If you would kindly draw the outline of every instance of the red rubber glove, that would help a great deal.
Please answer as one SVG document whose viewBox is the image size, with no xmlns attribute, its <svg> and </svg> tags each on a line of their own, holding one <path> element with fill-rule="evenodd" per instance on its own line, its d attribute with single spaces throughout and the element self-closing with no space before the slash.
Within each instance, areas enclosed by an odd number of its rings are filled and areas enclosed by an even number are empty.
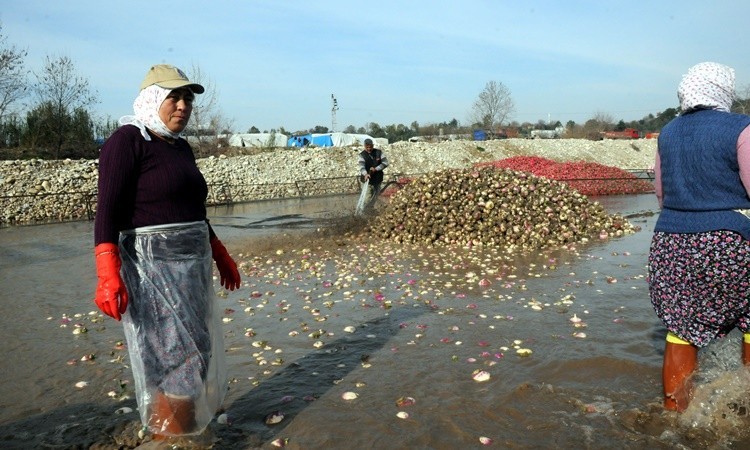
<svg viewBox="0 0 750 450">
<path fill-rule="evenodd" d="M 121 316 L 126 310 L 128 303 L 128 294 L 120 274 L 121 263 L 118 245 L 111 243 L 101 243 L 95 247 L 95 258 L 98 281 L 95 298 L 95 302 L 101 311 L 119 321 L 121 320 Z"/>
<path fill-rule="evenodd" d="M 240 275 L 235 262 L 228 253 L 225 247 L 217 237 L 213 237 L 210 242 L 212 250 L 212 257 L 216 263 L 220 276 L 221 285 L 228 290 L 234 290 L 240 288 Z"/>
</svg>

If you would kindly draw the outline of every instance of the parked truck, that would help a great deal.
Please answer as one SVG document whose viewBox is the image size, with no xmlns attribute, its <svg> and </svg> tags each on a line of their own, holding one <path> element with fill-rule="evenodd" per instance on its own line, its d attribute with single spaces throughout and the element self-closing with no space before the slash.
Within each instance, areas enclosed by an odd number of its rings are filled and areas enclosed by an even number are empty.
<svg viewBox="0 0 750 450">
<path fill-rule="evenodd" d="M 603 138 L 608 139 L 638 139 L 641 137 L 639 131 L 635 129 L 631 128 L 627 128 L 621 131 L 605 131 L 601 133 Z"/>
</svg>

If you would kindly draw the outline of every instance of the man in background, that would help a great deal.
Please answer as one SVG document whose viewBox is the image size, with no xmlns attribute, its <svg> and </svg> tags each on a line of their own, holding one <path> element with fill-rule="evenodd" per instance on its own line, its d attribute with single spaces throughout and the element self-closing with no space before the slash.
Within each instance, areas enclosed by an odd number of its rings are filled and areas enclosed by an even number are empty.
<svg viewBox="0 0 750 450">
<path fill-rule="evenodd" d="M 372 210 L 379 194 L 381 186 L 384 176 L 383 171 L 388 165 L 387 157 L 383 154 L 382 150 L 374 148 L 373 140 L 368 138 L 364 142 L 364 149 L 359 155 L 358 165 L 359 164 L 360 179 L 362 183 L 369 183 L 369 198 L 366 204 L 365 210 Z"/>
</svg>

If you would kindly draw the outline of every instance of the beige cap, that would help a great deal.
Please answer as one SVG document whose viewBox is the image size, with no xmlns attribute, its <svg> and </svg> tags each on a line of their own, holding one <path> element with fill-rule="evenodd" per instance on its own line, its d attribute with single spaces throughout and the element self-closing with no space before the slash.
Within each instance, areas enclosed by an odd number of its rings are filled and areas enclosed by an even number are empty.
<svg viewBox="0 0 750 450">
<path fill-rule="evenodd" d="M 155 84 L 163 88 L 172 89 L 187 87 L 195 94 L 202 94 L 205 90 L 203 86 L 199 84 L 190 82 L 184 72 L 178 68 L 171 65 L 163 64 L 159 64 L 151 67 L 147 73 L 140 87 L 140 90 Z"/>
</svg>

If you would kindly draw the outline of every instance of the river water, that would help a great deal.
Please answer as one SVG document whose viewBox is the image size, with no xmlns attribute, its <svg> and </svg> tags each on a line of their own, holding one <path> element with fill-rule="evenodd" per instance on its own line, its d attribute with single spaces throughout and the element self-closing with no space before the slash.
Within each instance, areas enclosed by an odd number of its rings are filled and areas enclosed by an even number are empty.
<svg viewBox="0 0 750 450">
<path fill-rule="evenodd" d="M 597 198 L 609 211 L 622 213 L 642 229 L 634 234 L 565 249 L 518 256 L 474 249 L 435 250 L 367 245 L 346 246 L 341 239 L 316 240 L 315 231 L 352 212 L 355 196 L 268 201 L 210 209 L 211 223 L 241 266 L 244 287 L 232 293 L 217 290 L 225 312 L 223 325 L 231 383 L 225 406 L 229 424 L 211 424 L 215 449 L 274 448 L 273 442 L 300 449 L 363 448 L 382 449 L 557 448 L 748 448 L 747 372 L 739 366 L 740 338 L 735 333 L 702 351 L 696 399 L 683 415 L 662 411 L 660 379 L 664 332 L 650 305 L 645 277 L 649 241 L 658 210 L 653 195 Z M 0 366 L 4 380 L 0 388 L 0 448 L 117 448 L 111 437 L 125 436 L 138 420 L 136 412 L 116 413 L 135 405 L 121 325 L 94 314 L 93 223 L 77 222 L 0 229 Z M 271 413 L 285 416 L 277 425 L 264 422 Z"/>
</svg>

